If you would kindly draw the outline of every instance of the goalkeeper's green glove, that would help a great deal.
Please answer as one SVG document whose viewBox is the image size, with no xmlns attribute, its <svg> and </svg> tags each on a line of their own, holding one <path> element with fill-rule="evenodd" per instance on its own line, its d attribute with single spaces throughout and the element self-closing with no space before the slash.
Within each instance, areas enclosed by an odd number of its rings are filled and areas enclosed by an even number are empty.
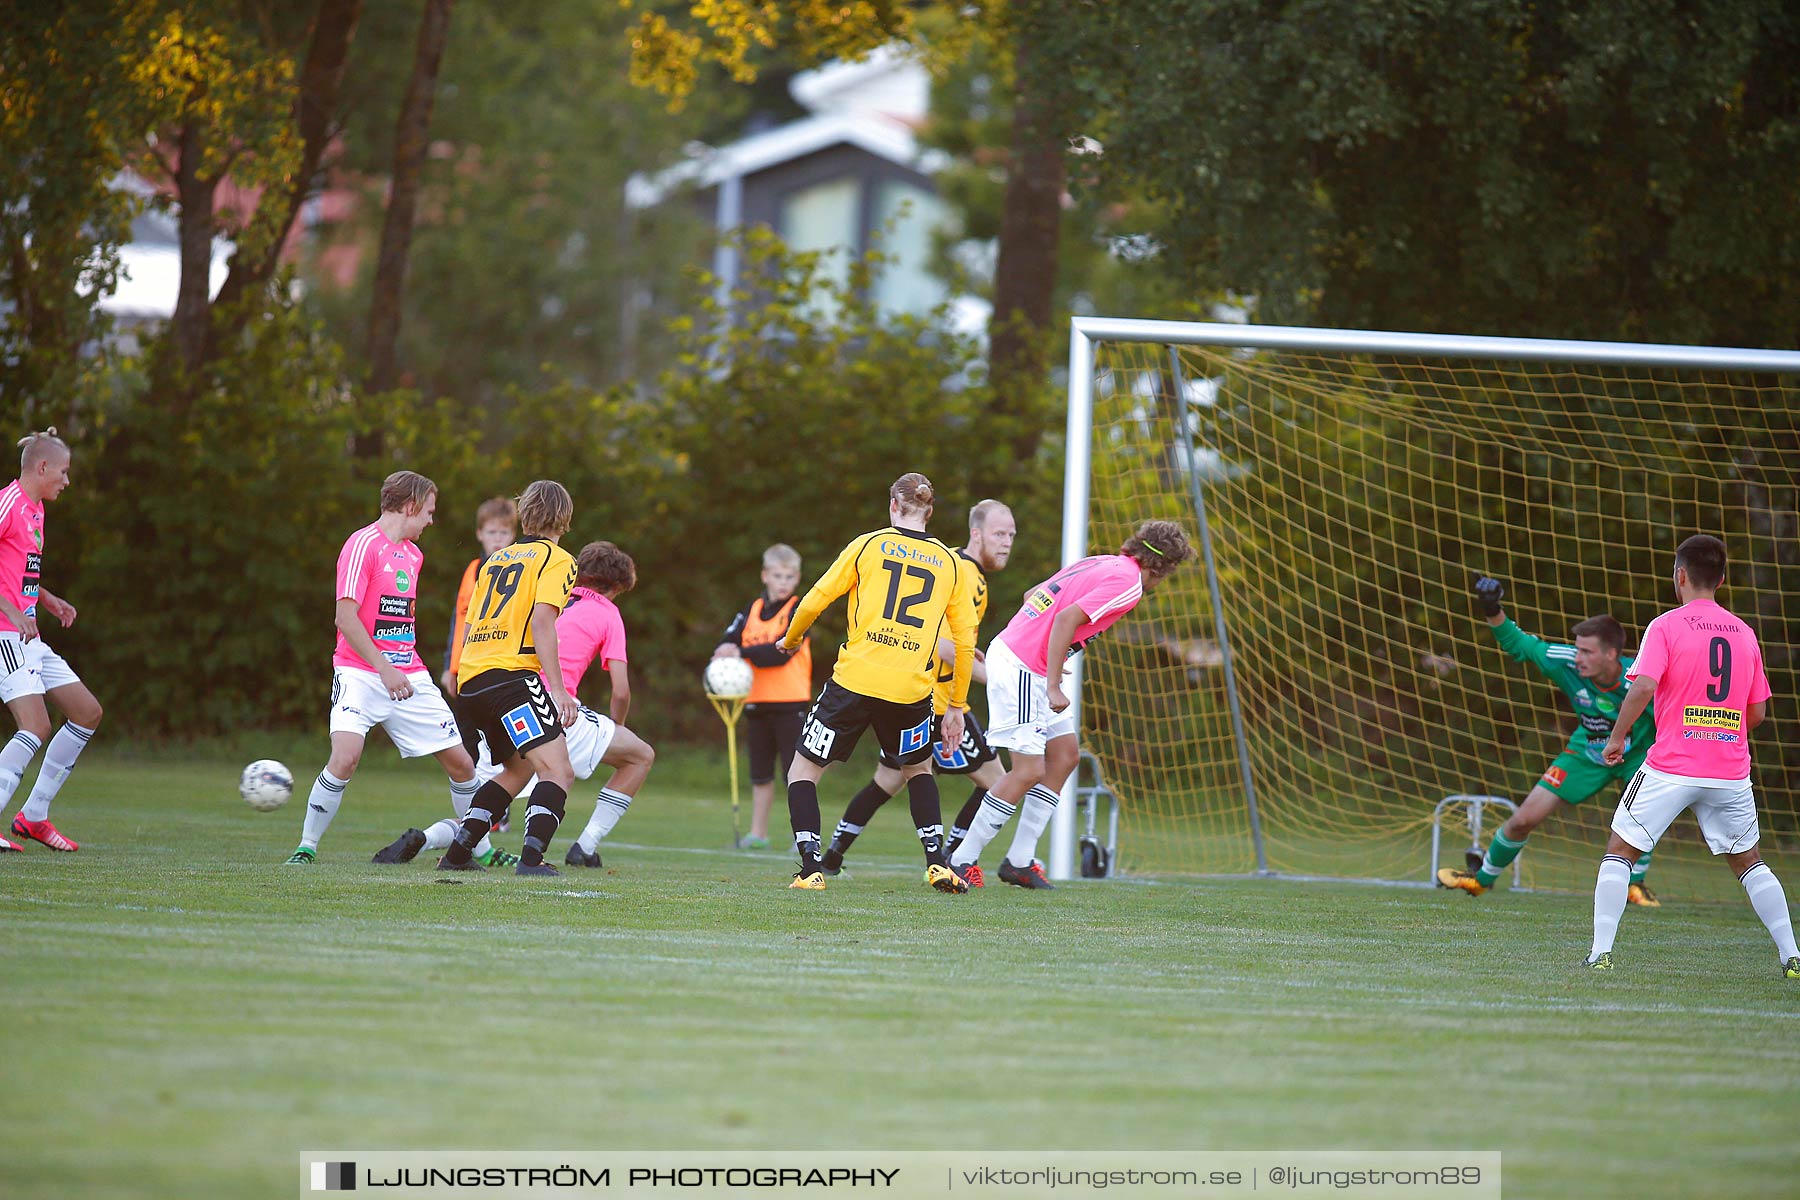
<svg viewBox="0 0 1800 1200">
<path fill-rule="evenodd" d="M 1476 599 L 1477 608 L 1485 616 L 1490 618 L 1499 615 L 1503 610 L 1501 601 L 1505 594 L 1505 588 L 1500 580 L 1483 575 L 1477 578 L 1473 589 Z"/>
</svg>

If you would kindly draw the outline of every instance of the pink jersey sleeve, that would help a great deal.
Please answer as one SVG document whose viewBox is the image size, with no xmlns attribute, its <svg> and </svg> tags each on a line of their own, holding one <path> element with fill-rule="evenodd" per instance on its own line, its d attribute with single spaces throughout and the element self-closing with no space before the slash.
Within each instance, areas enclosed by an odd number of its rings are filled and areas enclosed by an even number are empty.
<svg viewBox="0 0 1800 1200">
<path fill-rule="evenodd" d="M 1141 571 L 1124 556 L 1112 556 L 1096 569 L 1073 577 L 1068 584 L 1069 602 L 1080 607 L 1087 617 L 1087 623 L 1111 625 L 1108 616 L 1115 620 L 1131 609 L 1142 597 Z"/>
<path fill-rule="evenodd" d="M 372 529 L 364 528 L 349 538 L 341 551 L 337 566 L 337 589 L 335 598 L 352 600 L 361 604 L 365 597 L 370 576 L 377 569 L 378 559 L 375 543 L 382 539 L 371 537 Z"/>
<path fill-rule="evenodd" d="M 25 594 L 24 581 L 27 575 L 28 552 L 32 549 L 24 516 L 24 499 L 18 483 L 11 483 L 0 494 L 0 579 L 9 599 L 24 613 L 30 613 L 34 598 Z M 13 630 L 12 622 L 0 616 L 0 629 Z"/>
<path fill-rule="evenodd" d="M 1666 669 L 1668 660 L 1668 647 L 1666 621 L 1668 614 L 1663 614 L 1654 619 L 1646 629 L 1642 645 L 1626 677 L 1628 681 L 1634 682 L 1641 676 L 1659 680 Z"/>
<path fill-rule="evenodd" d="M 1748 702 L 1752 704 L 1766 702 L 1772 697 L 1772 691 L 1766 674 L 1759 642 L 1755 647 L 1755 662 Z"/>
<path fill-rule="evenodd" d="M 628 661 L 626 632 L 621 613 L 615 605 L 607 611 L 604 631 L 599 649 L 599 661 L 602 667 L 609 667 L 611 663 Z"/>
</svg>

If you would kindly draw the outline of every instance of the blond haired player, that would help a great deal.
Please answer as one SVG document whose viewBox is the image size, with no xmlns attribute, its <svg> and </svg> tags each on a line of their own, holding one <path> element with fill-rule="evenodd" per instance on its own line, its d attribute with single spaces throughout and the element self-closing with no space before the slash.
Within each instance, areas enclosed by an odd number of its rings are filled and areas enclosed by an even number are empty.
<svg viewBox="0 0 1800 1200">
<path fill-rule="evenodd" d="M 989 594 L 986 573 L 1005 568 L 1017 531 L 1012 511 L 997 499 L 983 499 L 969 510 L 967 544 L 957 552 L 969 569 L 963 575 L 979 625 L 987 613 Z M 953 853 L 975 817 L 987 792 L 1005 773 L 995 751 L 989 745 L 973 712 L 965 714 L 965 731 L 961 743 L 952 745 L 934 739 L 931 767 L 937 776 L 964 775 L 974 784 L 970 797 L 949 829 L 945 853 Z M 821 861 L 827 877 L 840 873 L 846 853 L 878 809 L 899 789 L 901 778 L 897 764 L 883 756 L 872 779 L 851 800 Z M 948 705 L 954 665 L 953 645 L 946 639 L 939 639 L 934 709 L 940 719 Z M 986 683 L 985 661 L 978 650 L 972 668 L 972 683 Z M 980 868 L 972 863 L 962 874 L 971 887 L 985 886 Z"/>
<path fill-rule="evenodd" d="M 941 722 L 941 739 L 948 745 L 961 744 L 978 621 L 964 577 L 971 568 L 944 543 L 925 534 L 935 494 L 925 475 L 907 472 L 889 486 L 890 525 L 852 540 L 802 600 L 780 645 L 796 651 L 807 630 L 828 605 L 847 594 L 849 627 L 829 681 L 808 715 L 788 777 L 789 810 L 801 866 L 790 887 L 823 891 L 826 881 L 820 867 L 820 813 L 816 784 L 829 764 L 846 760 L 865 729 L 873 726 L 882 751 L 896 763 L 908 788 L 914 821 L 927 860 L 926 882 L 940 892 L 967 892 L 968 885 L 944 863 L 939 793 L 929 765 L 934 726 L 932 702 L 939 639 L 947 635 L 955 648 L 949 700 Z"/>
<path fill-rule="evenodd" d="M 330 756 L 308 796 L 300 844 L 286 861 L 289 866 L 313 864 L 319 843 L 334 818 L 361 758 L 369 729 L 381 724 L 403 758 L 434 755 L 449 776 L 452 805 L 459 812 L 476 788 L 473 761 L 463 746 L 455 719 L 417 652 L 416 612 L 423 555 L 415 542 L 433 522 L 437 500 L 437 485 L 420 473 L 404 469 L 388 475 L 380 491 L 381 513 L 377 520 L 352 534 L 341 549 L 337 565 L 336 628 L 330 722 Z"/>
<path fill-rule="evenodd" d="M 517 875 L 558 875 L 544 856 L 563 816 L 574 775 L 564 728 L 577 717 L 577 704 L 566 687 L 558 655 L 557 618 L 568 602 L 578 574 L 574 558 L 557 543 L 573 522 L 573 502 L 562 484 L 542 479 L 531 484 L 517 500 L 522 539 L 492 554 L 484 563 L 467 618 L 458 675 L 459 697 L 501 773 L 481 784 L 439 866 L 448 870 L 480 870 L 472 858 L 494 822 L 534 774 L 538 782 L 531 795 Z"/>
<path fill-rule="evenodd" d="M 4 811 L 37 749 L 50 739 L 36 783 L 10 828 L 13 834 L 63 852 L 77 851 L 78 844 L 61 833 L 49 819 L 49 807 L 101 719 L 102 707 L 68 664 L 42 641 L 36 616 L 40 607 L 67 628 L 76 620 L 76 607 L 41 586 L 45 502 L 56 499 L 67 486 L 71 454 L 53 427 L 21 439 L 21 475 L 0 491 L 0 694 L 19 727 L 0 753 L 0 811 Z M 64 714 L 65 722 L 52 739 L 46 698 Z M 19 851 L 22 847 L 0 836 L 0 852 Z"/>
</svg>

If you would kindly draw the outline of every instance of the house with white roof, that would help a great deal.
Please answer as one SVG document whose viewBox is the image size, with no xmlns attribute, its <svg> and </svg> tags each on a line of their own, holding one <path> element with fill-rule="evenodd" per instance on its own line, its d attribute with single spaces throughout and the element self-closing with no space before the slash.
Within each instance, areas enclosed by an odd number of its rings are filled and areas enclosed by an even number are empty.
<svg viewBox="0 0 1800 1200">
<path fill-rule="evenodd" d="M 633 208 L 648 208 L 680 195 L 697 205 L 717 232 L 758 224 L 775 231 L 792 250 L 827 252 L 827 270 L 844 280 L 853 259 L 876 247 L 893 260 L 875 285 L 875 300 L 886 312 L 923 313 L 949 298 L 947 287 L 928 268 L 935 232 L 955 224 L 955 215 L 938 196 L 932 177 L 946 163 L 943 154 L 920 147 L 914 134 L 927 117 L 930 83 L 927 71 L 901 50 L 886 47 L 855 63 L 835 63 L 794 76 L 789 91 L 808 114 L 799 120 L 752 133 L 722 146 L 691 145 L 686 161 L 654 175 L 633 177 L 626 198 Z M 712 267 L 727 292 L 739 276 L 735 248 L 720 239 Z M 986 303 L 966 298 L 956 303 L 969 325 L 985 325 Z"/>
</svg>

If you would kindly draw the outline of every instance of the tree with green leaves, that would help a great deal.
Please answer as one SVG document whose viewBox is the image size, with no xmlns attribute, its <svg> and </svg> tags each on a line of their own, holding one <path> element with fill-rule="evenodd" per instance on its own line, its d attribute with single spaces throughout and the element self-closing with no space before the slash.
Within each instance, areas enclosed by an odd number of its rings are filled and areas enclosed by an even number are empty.
<svg viewBox="0 0 1800 1200">
<path fill-rule="evenodd" d="M 392 390 L 398 379 L 396 348 L 401 317 L 401 301 L 427 148 L 427 142 L 438 77 L 448 37 L 452 0 L 424 0 L 413 66 L 396 125 L 388 198 L 377 259 L 368 326 L 369 392 Z"/>
<path fill-rule="evenodd" d="M 417 209 L 398 306 L 391 374 L 377 378 L 373 353 L 356 367 L 371 386 L 404 387 L 455 399 L 484 427 L 498 429 L 516 400 L 563 382 L 596 389 L 657 367 L 668 340 L 662 323 L 685 293 L 681 271 L 696 255 L 702 234 L 697 216 L 678 203 L 635 212 L 624 201 L 628 178 L 671 162 L 704 122 L 740 105 L 739 97 L 701 96 L 681 114 L 627 82 L 629 17 L 607 0 L 548 0 L 525 7 L 500 0 L 457 0 L 453 33 L 445 48 L 418 178 Z M 347 222 L 319 229 L 314 246 L 358 248 L 359 272 L 347 289 L 303 258 L 309 303 L 344 344 L 360 355 L 370 344 L 380 237 L 392 206 L 383 201 L 396 152 L 396 122 L 409 76 L 391 64 L 412 60 L 419 36 L 419 0 L 371 0 L 349 73 L 342 181 L 363 187 L 357 211 Z"/>
<path fill-rule="evenodd" d="M 36 420 L 39 413 L 64 413 L 95 363 L 83 351 L 103 344 L 111 327 L 98 303 L 115 285 L 121 247 L 140 202 L 115 184 L 142 145 L 143 135 L 162 115 L 154 79 L 169 68 L 159 15 L 153 5 L 117 0 L 107 4 L 29 6 L 11 14 L 0 32 L 0 366 L 0 410 Z"/>
<path fill-rule="evenodd" d="M 1782 0 L 1713 0 L 1696 6 L 1523 0 L 1426 0 L 1397 7 L 1341 0 L 1271 5 L 1251 0 L 1091 0 L 1066 7 L 1056 69 L 1084 92 L 1084 130 L 1105 146 L 1097 177 L 1102 187 L 1143 189 L 1161 208 L 1153 233 L 1174 269 L 1195 288 L 1226 287 L 1253 294 L 1259 320 L 1360 327 L 1775 346 L 1800 344 L 1800 110 L 1800 9 Z"/>
</svg>

